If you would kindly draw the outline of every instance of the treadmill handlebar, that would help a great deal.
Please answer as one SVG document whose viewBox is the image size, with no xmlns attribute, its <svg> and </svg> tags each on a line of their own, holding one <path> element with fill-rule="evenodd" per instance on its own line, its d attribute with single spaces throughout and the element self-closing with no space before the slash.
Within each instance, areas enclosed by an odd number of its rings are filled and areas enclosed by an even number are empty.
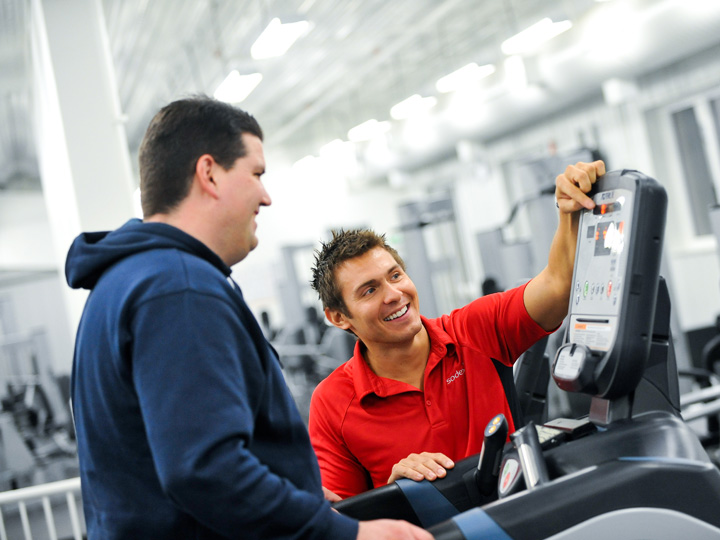
<svg viewBox="0 0 720 540">
<path fill-rule="evenodd" d="M 523 428 L 517 431 L 511 435 L 511 439 L 517 450 L 527 489 L 531 490 L 544 483 L 548 482 L 549 478 L 546 463 L 543 457 L 542 451 L 537 431 L 534 422 L 531 421 Z"/>
<path fill-rule="evenodd" d="M 483 443 L 480 457 L 475 475 L 477 485 L 481 493 L 486 496 L 490 495 L 497 488 L 497 484 L 503 448 L 504 448 L 508 432 L 508 424 L 504 414 L 498 414 L 490 420 L 485 429 Z"/>
</svg>

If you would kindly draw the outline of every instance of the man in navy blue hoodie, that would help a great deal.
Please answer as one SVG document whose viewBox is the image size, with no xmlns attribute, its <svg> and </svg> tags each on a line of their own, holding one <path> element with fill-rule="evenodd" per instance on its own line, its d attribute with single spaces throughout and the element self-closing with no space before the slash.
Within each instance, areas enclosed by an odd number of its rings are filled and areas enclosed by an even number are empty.
<svg viewBox="0 0 720 540">
<path fill-rule="evenodd" d="M 251 114 L 204 96 L 176 101 L 163 108 L 151 122 L 139 152 L 143 221 L 132 219 L 114 232 L 81 233 L 70 248 L 65 268 L 70 287 L 91 289 L 77 333 L 72 378 L 72 398 L 77 435 L 84 509 L 89 539 L 214 539 L 218 538 L 337 539 L 431 538 L 430 534 L 405 522 L 389 520 L 358 522 L 333 511 L 323 494 L 317 462 L 304 424 L 285 385 L 277 358 L 231 277 L 231 268 L 257 246 L 255 215 L 272 202 L 260 179 L 265 170 L 261 129 Z"/>
</svg>

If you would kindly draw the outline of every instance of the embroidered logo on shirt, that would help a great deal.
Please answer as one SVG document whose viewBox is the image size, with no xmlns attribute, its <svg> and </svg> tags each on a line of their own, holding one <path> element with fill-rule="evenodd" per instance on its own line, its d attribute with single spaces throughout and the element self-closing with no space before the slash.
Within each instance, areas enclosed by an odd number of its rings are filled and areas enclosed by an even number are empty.
<svg viewBox="0 0 720 540">
<path fill-rule="evenodd" d="M 445 380 L 448 385 L 460 377 L 465 374 L 465 368 L 461 368 L 463 369 L 458 370 L 450 377 Z"/>
</svg>

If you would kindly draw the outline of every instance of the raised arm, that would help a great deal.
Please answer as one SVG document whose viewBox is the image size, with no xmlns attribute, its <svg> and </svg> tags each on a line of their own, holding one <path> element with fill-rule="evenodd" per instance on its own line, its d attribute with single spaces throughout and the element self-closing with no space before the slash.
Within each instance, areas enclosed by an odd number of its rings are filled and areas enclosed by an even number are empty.
<svg viewBox="0 0 720 540">
<path fill-rule="evenodd" d="M 581 162 L 567 167 L 564 173 L 557 177 L 555 194 L 559 211 L 559 222 L 550 249 L 547 266 L 527 285 L 524 294 L 524 302 L 529 315 L 548 332 L 560 325 L 567 314 L 577 240 L 577 232 L 579 220 L 579 211 L 583 208 L 591 209 L 596 205 L 586 194 L 591 189 L 597 178 L 605 174 L 605 165 L 603 161 L 596 161 L 592 163 Z"/>
</svg>

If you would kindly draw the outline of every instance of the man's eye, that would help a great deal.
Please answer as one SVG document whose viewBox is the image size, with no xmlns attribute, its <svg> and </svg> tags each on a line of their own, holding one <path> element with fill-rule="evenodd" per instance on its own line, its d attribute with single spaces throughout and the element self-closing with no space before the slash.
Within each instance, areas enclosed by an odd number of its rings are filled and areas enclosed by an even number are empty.
<svg viewBox="0 0 720 540">
<path fill-rule="evenodd" d="M 375 288 L 371 287 L 370 287 L 363 292 L 363 296 L 366 296 L 373 293 L 375 290 Z"/>
</svg>

